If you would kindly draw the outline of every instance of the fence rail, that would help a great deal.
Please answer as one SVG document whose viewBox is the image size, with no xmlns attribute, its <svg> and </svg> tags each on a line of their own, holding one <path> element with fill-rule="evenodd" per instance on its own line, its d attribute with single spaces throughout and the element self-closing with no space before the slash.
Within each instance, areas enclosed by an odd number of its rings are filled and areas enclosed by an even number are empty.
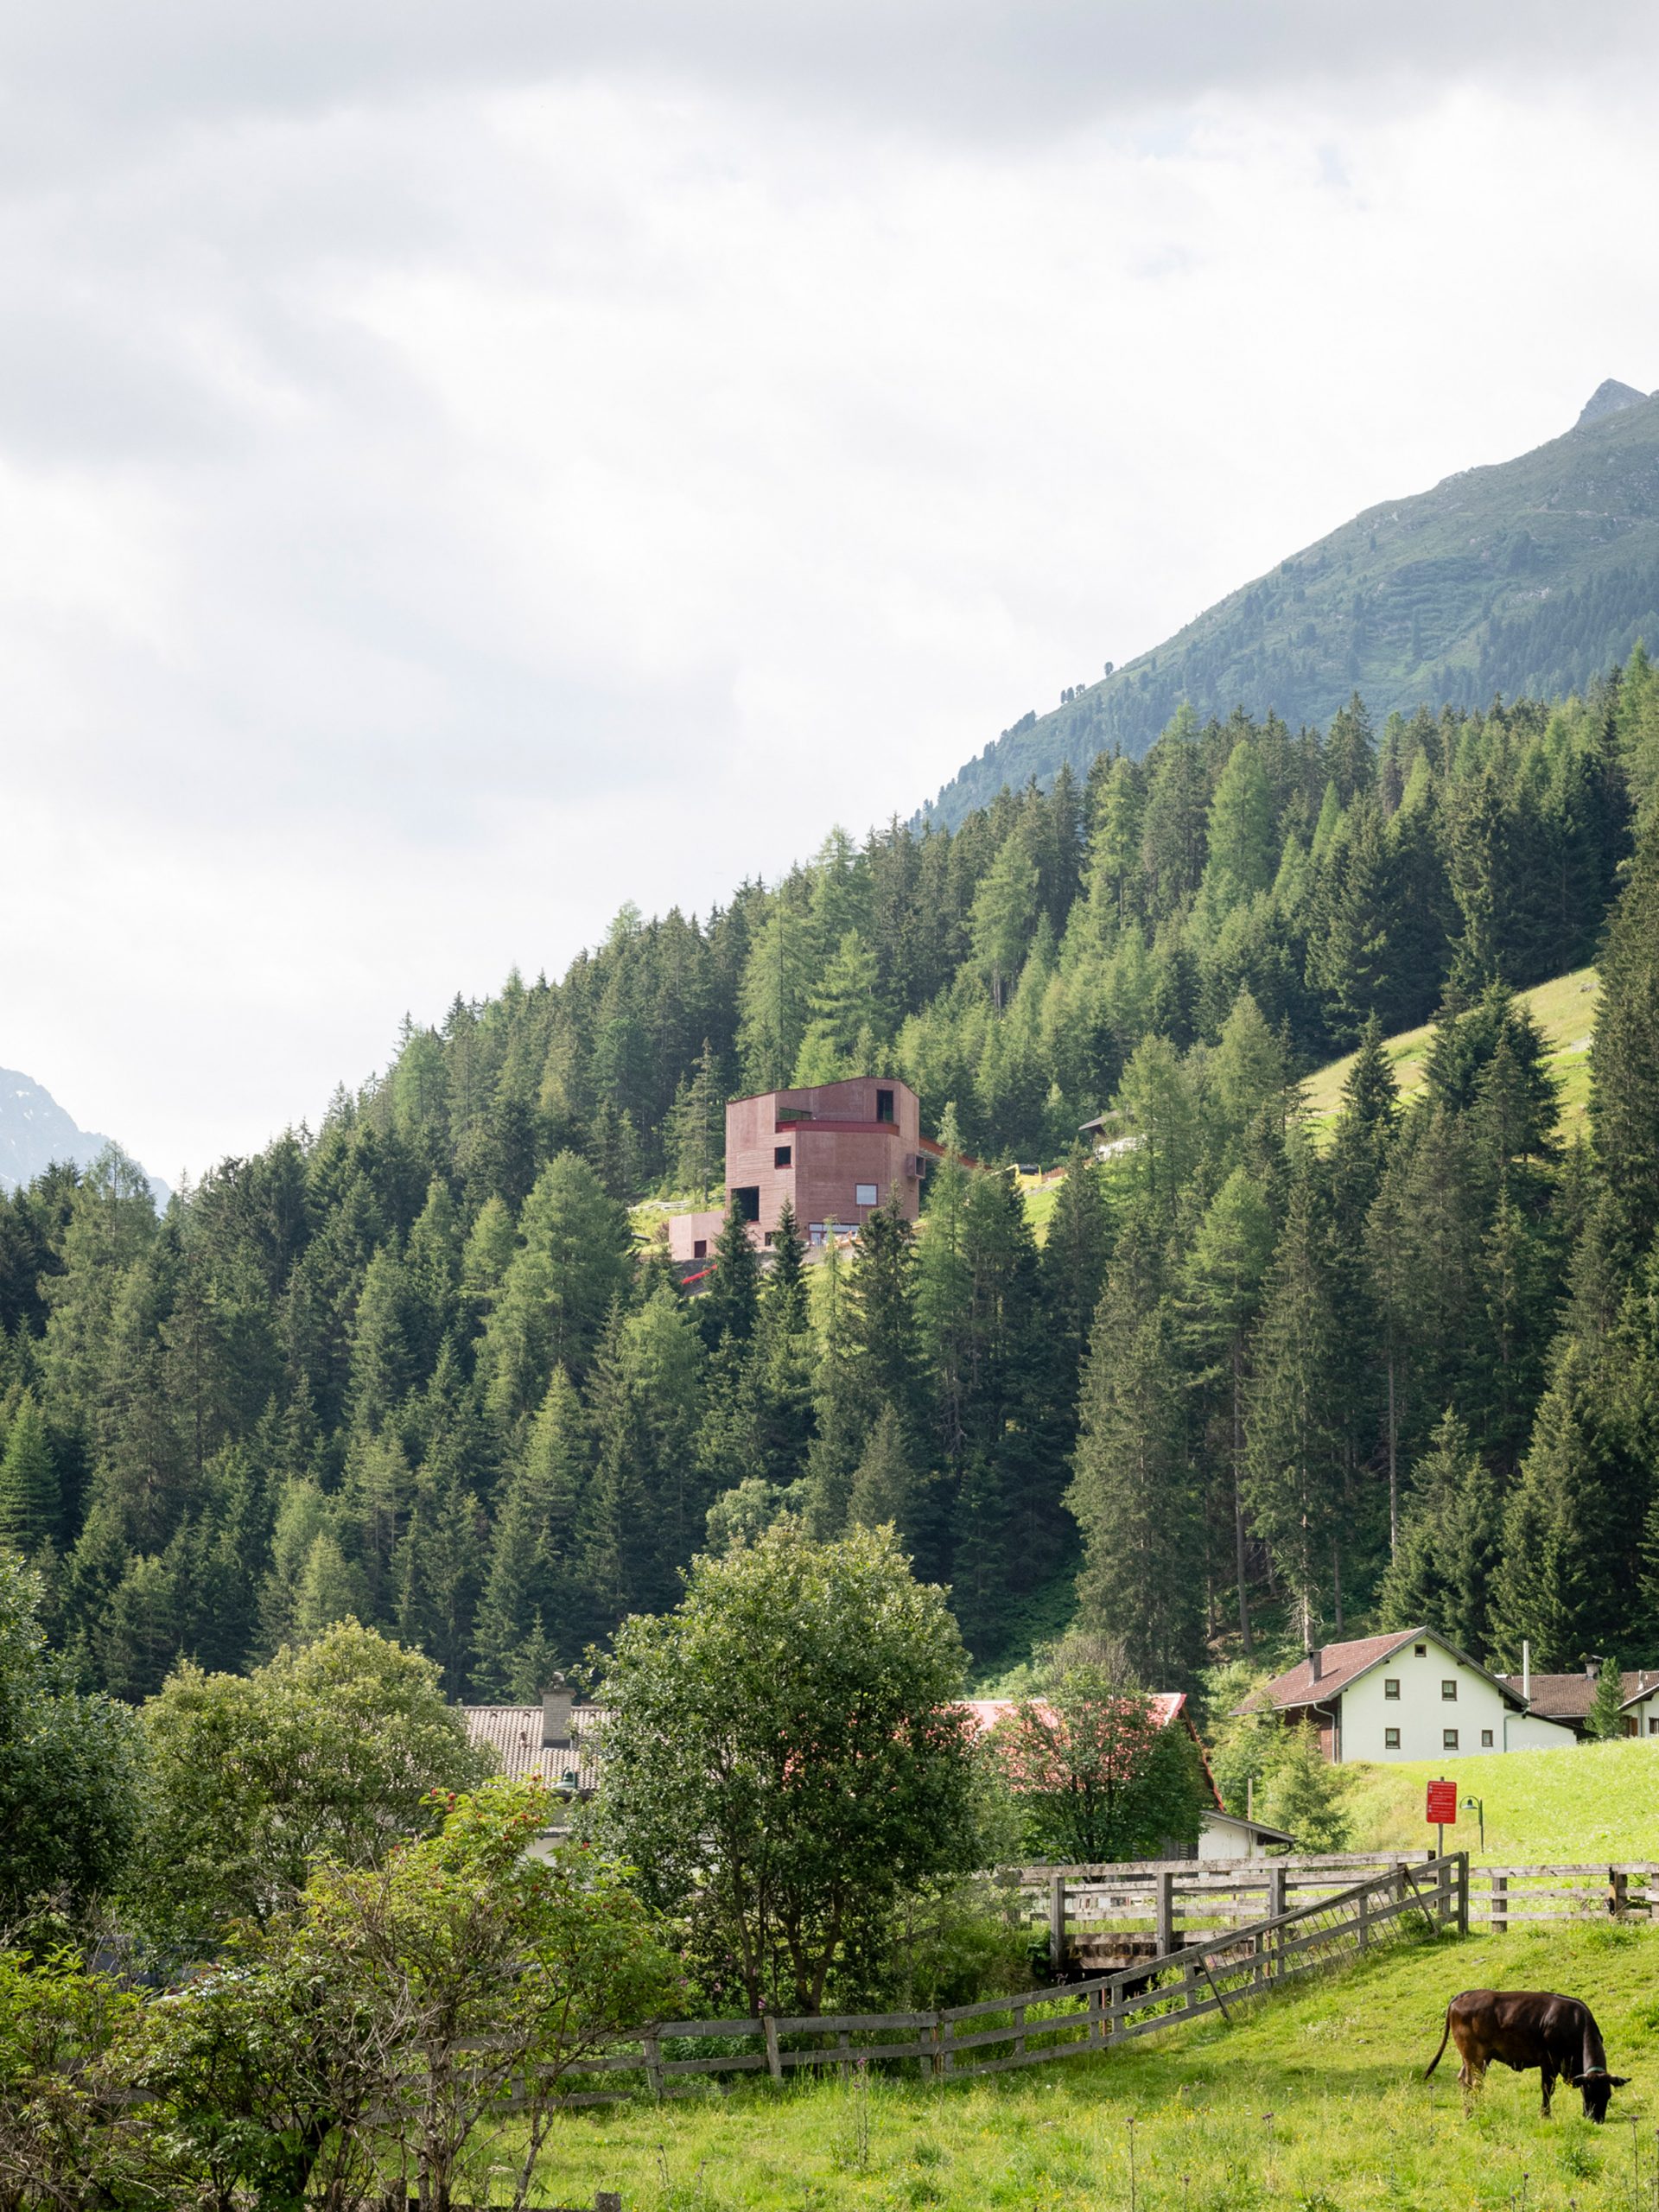
<svg viewBox="0 0 1659 2212">
<path fill-rule="evenodd" d="M 580 2062 L 573 2071 L 588 2075 L 627 2075 L 658 2098 L 699 2094 L 721 2075 L 764 2071 L 776 2082 L 795 2070 L 912 2063 L 939 2081 L 965 2079 L 1099 2050 L 1185 2020 L 1230 2009 L 1301 1975 L 1364 1954 L 1413 1923 L 1433 1931 L 1468 1932 L 1468 1855 L 1458 1853 L 1387 1868 L 1278 1912 L 1188 1942 L 1119 1972 L 935 2012 L 668 2022 L 638 2039 L 638 2047 Z M 635 2090 L 620 2087 L 568 2095 L 566 2105 L 618 2101 Z M 716 2039 L 735 2048 L 696 2056 L 695 2045 Z"/>
<path fill-rule="evenodd" d="M 1137 1957 L 1155 1957 L 1175 1949 L 1182 1936 L 1243 1927 L 1288 1910 L 1292 1904 L 1337 1895 L 1360 1878 L 1436 1864 L 1433 1853 L 1400 1852 L 1217 1862 L 1182 1860 L 1132 1864 L 1027 1866 L 1011 1879 L 1034 1926 L 1046 1923 L 1051 1967 L 1128 1965 Z M 1524 1923 L 1580 1922 L 1607 1916 L 1637 1923 L 1650 1923 L 1659 1897 L 1659 1861 L 1489 1866 L 1471 1869 L 1471 1906 L 1481 1927 L 1498 1933 Z"/>
</svg>

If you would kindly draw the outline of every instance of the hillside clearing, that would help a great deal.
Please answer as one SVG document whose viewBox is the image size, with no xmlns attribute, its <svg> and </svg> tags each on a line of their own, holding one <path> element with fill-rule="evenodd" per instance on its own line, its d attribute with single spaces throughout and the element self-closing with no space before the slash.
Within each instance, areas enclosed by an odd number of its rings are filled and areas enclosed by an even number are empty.
<svg viewBox="0 0 1659 2212">
<path fill-rule="evenodd" d="M 1109 2053 L 960 2088 L 917 2081 L 736 2089 L 728 2096 L 569 2114 L 556 2124 L 543 2172 L 564 2201 L 589 2201 L 595 2188 L 620 2189 L 626 2204 L 696 2212 L 844 2207 L 1031 2208 L 1035 2212 L 1122 2212 L 1129 2204 L 1132 2120 L 1136 2207 L 1205 2212 L 1285 2206 L 1304 2212 L 1432 2211 L 1510 2204 L 1527 2176 L 1529 2207 L 1631 2207 L 1631 2118 L 1639 2120 L 1643 2201 L 1652 2167 L 1655 2062 L 1659 2059 L 1659 1933 L 1600 1928 L 1403 1943 L 1370 1965 L 1255 2006 L 1229 2024 L 1213 2019 Z M 1592 2002 L 1616 2069 L 1636 2076 L 1604 2129 L 1584 2121 L 1576 2095 L 1559 2090 L 1552 2121 L 1539 2119 L 1538 2079 L 1494 2070 L 1476 2113 L 1465 2120 L 1452 2062 L 1423 2082 L 1452 1994 L 1476 1986 L 1560 1988 Z"/>
<path fill-rule="evenodd" d="M 1659 1740 L 1629 1739 L 1600 1745 L 1387 1765 L 1357 1765 L 1351 1809 L 1355 1823 L 1354 1848 L 1423 1847 L 1434 1840 L 1424 1820 L 1424 1783 L 1438 1775 L 1457 1782 L 1459 1799 L 1473 1795 L 1485 1804 L 1485 1860 L 1497 1864 L 1525 1860 L 1586 1861 L 1659 1857 Z M 1475 1815 L 1464 1814 L 1454 1842 L 1478 1857 Z"/>
<path fill-rule="evenodd" d="M 1570 1136 L 1582 1120 L 1588 1103 L 1590 1043 L 1600 983 L 1595 969 L 1583 968 L 1516 994 L 1519 1002 L 1529 1008 L 1548 1044 L 1548 1066 L 1561 1086 L 1560 1129 Z M 1309 1120 L 1317 1133 L 1328 1128 L 1339 1108 L 1342 1089 L 1357 1056 L 1351 1054 L 1322 1066 L 1306 1080 L 1303 1089 Z M 1403 1100 L 1420 1090 L 1426 1078 L 1426 1058 L 1433 1025 L 1424 1025 L 1386 1040 L 1385 1048 Z"/>
</svg>

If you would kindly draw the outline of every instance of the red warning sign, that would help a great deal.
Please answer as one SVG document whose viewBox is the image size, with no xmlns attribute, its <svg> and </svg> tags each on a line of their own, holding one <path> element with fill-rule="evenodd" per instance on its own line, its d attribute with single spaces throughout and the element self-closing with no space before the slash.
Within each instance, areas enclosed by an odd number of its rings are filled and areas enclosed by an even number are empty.
<svg viewBox="0 0 1659 2212">
<path fill-rule="evenodd" d="M 1455 1825 L 1457 1814 L 1457 1786 L 1455 1783 L 1445 1780 L 1433 1780 L 1427 1783 L 1426 1819 L 1428 1823 L 1437 1825 Z"/>
</svg>

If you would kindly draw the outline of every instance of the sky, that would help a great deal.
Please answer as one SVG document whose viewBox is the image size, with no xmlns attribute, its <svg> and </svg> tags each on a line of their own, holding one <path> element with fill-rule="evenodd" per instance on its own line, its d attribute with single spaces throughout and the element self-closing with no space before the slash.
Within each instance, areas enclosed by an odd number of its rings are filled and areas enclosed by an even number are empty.
<svg viewBox="0 0 1659 2212">
<path fill-rule="evenodd" d="M 1156 643 L 1208 603 L 1367 505 L 1558 435 L 1603 377 L 1659 386 L 1659 309 L 1643 253 L 1659 186 L 1650 107 L 1659 11 L 1619 0 L 1348 5 L 1338 0 L 57 0 L 0 15 L 0 1060 L 172 1181 L 258 1145 L 386 1063 L 400 1022 L 565 963 L 624 904 L 705 911 L 736 884 L 917 804 L 1018 715 Z"/>
</svg>

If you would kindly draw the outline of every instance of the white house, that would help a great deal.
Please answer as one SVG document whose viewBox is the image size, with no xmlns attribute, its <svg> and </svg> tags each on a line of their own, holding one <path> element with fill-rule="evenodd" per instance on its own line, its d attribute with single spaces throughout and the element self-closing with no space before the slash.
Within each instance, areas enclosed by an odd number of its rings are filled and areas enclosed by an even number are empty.
<svg viewBox="0 0 1659 2212">
<path fill-rule="evenodd" d="M 1310 1721 L 1318 1728 L 1325 1755 L 1332 1763 L 1410 1761 L 1570 1745 L 1572 1730 L 1536 1713 L 1518 1682 L 1491 1673 L 1431 1629 L 1422 1627 L 1312 1649 L 1297 1665 L 1262 1688 L 1240 1711 L 1275 1709 L 1288 1719 Z"/>
</svg>

